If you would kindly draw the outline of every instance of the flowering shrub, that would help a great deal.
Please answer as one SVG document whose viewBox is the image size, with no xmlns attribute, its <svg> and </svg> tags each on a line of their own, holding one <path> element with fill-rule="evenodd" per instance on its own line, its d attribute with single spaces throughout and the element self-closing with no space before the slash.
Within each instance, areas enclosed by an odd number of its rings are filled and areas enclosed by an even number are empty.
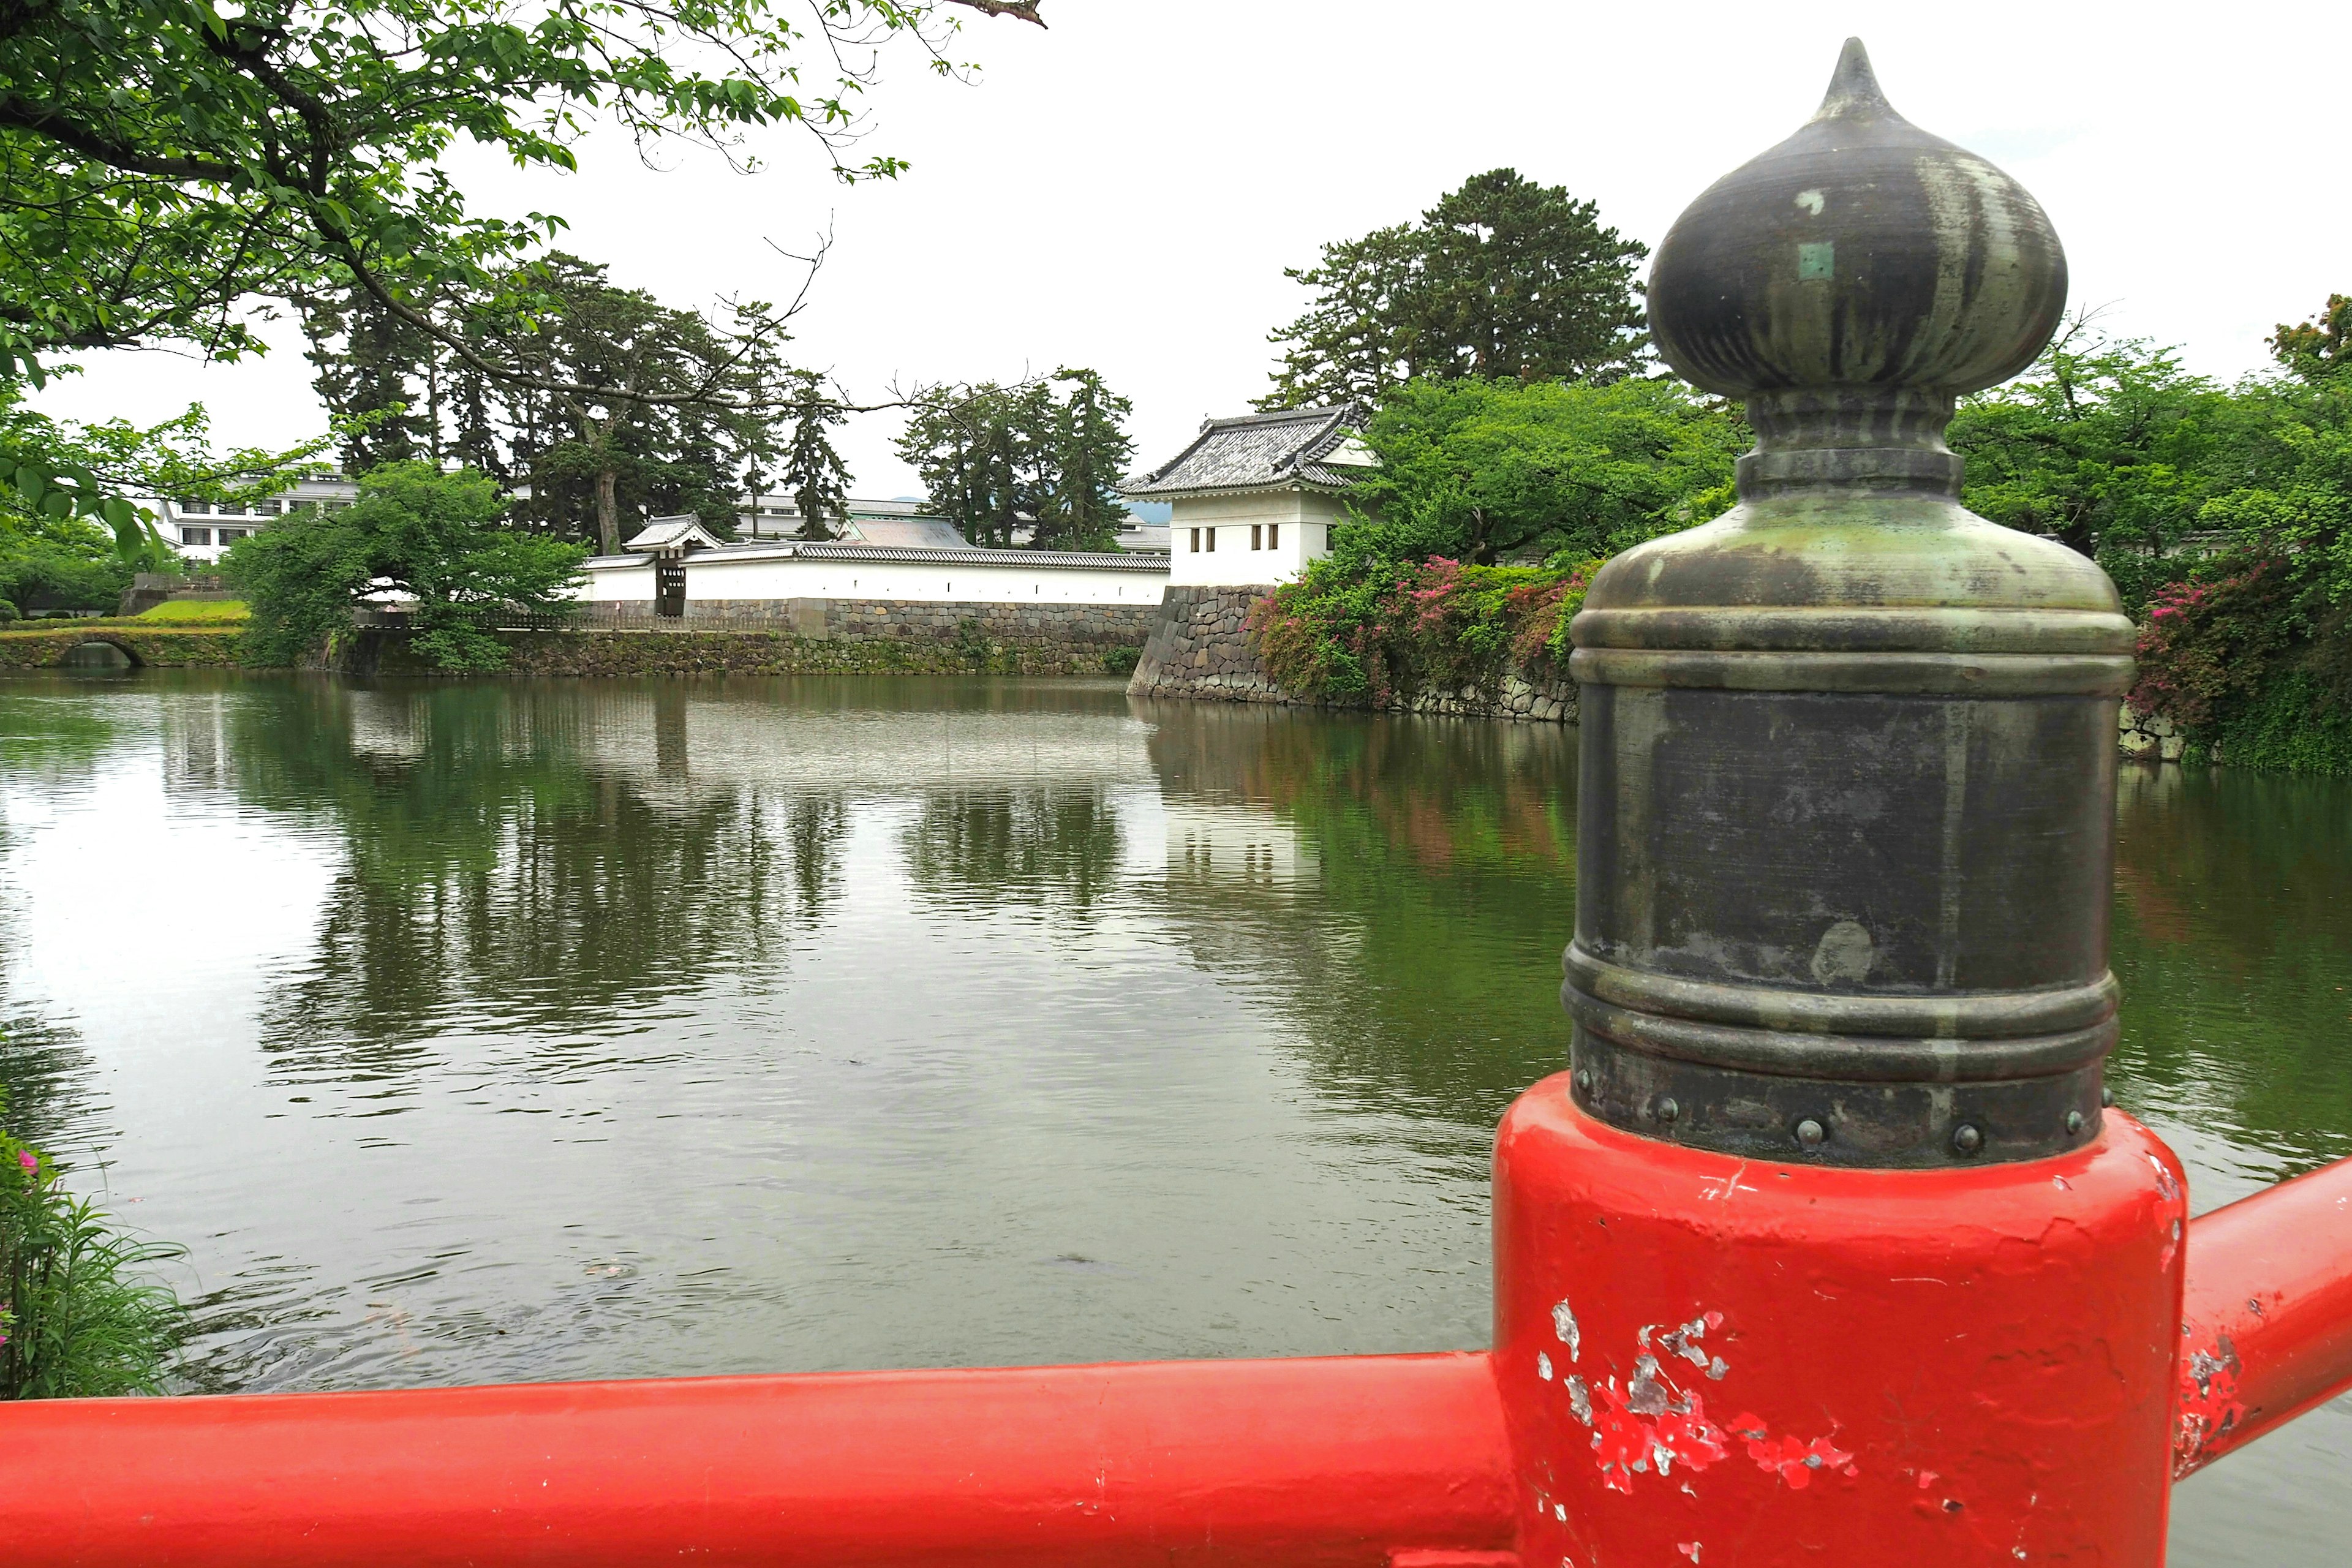
<svg viewBox="0 0 2352 1568">
<path fill-rule="evenodd" d="M 131 1279 L 131 1272 L 174 1255 L 174 1249 L 130 1241 L 112 1233 L 99 1210 L 57 1186 L 57 1169 L 47 1156 L 0 1130 L 0 1399 L 96 1396 L 161 1393 L 163 1371 L 178 1332 L 180 1306 L 168 1289 Z"/>
<path fill-rule="evenodd" d="M 2208 731 L 2254 696 L 2288 648 L 2297 628 L 2293 584 L 2277 562 L 2263 560 L 2214 581 L 2176 583 L 2156 591 L 2136 647 L 2139 674 L 2126 701 L 2137 711 L 2165 715 L 2192 735 Z"/>
<path fill-rule="evenodd" d="M 1564 668 L 1568 653 L 1567 629 L 1599 561 L 1564 567 L 1474 566 L 1441 556 L 1416 564 L 1372 558 L 1328 558 L 1315 564 L 1303 581 L 1279 588 L 1254 608 L 1245 631 L 1252 647 L 1276 684 L 1299 696 L 1380 707 L 1424 689 L 1495 690 L 1507 666 L 1543 679 Z"/>
<path fill-rule="evenodd" d="M 2151 596 L 2137 643 L 2138 676 L 2126 701 L 2136 710 L 2169 718 L 2182 729 L 2195 752 L 2238 766 L 2338 774 L 2352 773 L 2352 613 L 2328 605 L 2326 593 L 2312 583 L 2314 562 L 2275 553 L 2250 552 L 2213 564 L 2207 577 L 2168 584 Z"/>
</svg>

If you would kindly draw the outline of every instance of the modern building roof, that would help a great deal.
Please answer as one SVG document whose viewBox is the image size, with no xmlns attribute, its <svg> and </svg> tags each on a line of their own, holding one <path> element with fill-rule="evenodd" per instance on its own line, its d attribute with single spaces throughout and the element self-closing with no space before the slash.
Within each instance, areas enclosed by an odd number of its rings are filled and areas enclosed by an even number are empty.
<svg viewBox="0 0 2352 1568">
<path fill-rule="evenodd" d="M 1350 485 L 1370 458 L 1349 433 L 1362 414 L 1353 403 L 1203 421 L 1196 439 L 1169 463 L 1132 477 L 1122 489 L 1129 497 L 1156 497 L 1299 487 L 1337 489 Z"/>
<path fill-rule="evenodd" d="M 950 521 L 939 517 L 853 517 L 846 521 L 850 540 L 870 545 L 908 548 L 968 548 L 968 542 Z"/>
</svg>

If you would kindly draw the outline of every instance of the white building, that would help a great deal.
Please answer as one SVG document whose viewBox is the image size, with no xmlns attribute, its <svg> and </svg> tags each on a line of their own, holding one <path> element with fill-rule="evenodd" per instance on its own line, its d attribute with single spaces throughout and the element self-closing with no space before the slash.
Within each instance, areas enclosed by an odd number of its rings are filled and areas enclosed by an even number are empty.
<svg viewBox="0 0 2352 1568">
<path fill-rule="evenodd" d="M 163 499 L 154 502 L 163 538 L 187 559 L 206 563 L 216 563 L 227 546 L 289 512 L 309 510 L 340 510 L 351 504 L 357 492 L 356 483 L 339 478 L 304 478 L 284 495 L 247 505 L 230 506 L 198 500 Z"/>
<path fill-rule="evenodd" d="M 1361 414 L 1353 404 L 1204 421 L 1195 440 L 1169 463 L 1133 478 L 1121 490 L 1129 499 L 1170 501 L 1171 585 L 1275 584 L 1297 580 L 1309 563 L 1329 552 L 1329 529 L 1346 517 L 1340 496 L 1374 461 L 1349 431 Z"/>
</svg>

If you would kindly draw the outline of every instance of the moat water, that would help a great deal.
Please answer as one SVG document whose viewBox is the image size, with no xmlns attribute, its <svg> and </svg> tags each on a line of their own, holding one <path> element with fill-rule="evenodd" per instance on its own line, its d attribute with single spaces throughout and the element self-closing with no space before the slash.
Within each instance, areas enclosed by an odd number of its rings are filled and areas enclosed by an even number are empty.
<svg viewBox="0 0 2352 1568">
<path fill-rule="evenodd" d="M 1130 702 L 1114 683 L 885 679 L 375 684 L 154 673 L 0 681 L 0 1065 L 14 1122 L 139 1232 L 188 1247 L 173 1279 L 201 1326 L 184 1375 L 195 1388 L 325 1389 L 737 1372 L 1401 1351 L 1482 1345 L 1488 1331 L 1487 1169 L 1492 1126 L 1516 1092 L 1564 1064 L 1557 955 L 1572 925 L 1575 731 L 1556 727 Z M 2126 1028 L 2110 1081 L 2189 1161 L 2201 1210 L 2352 1150 L 2352 783 L 2126 767 L 2115 917 Z M 2352 1529 L 2352 1400 L 2343 1400 L 2225 1462 L 2178 1492 L 2175 1563 L 2231 1568 L 2336 1558 Z"/>
</svg>

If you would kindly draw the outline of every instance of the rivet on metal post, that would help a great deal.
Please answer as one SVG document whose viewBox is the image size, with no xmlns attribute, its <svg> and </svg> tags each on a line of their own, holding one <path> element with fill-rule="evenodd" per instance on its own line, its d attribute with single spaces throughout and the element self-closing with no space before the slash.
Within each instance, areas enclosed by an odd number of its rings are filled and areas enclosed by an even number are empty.
<svg viewBox="0 0 2352 1568">
<path fill-rule="evenodd" d="M 1821 110 L 1790 139 L 1717 183 L 1685 212 L 1659 247 L 1648 292 L 1654 336 L 1665 361 L 1700 388 L 1743 402 L 1758 444 L 1738 464 L 1739 505 L 1719 520 L 1627 551 L 1598 574 L 1574 626 L 1573 674 L 1583 683 L 1578 930 L 1564 959 L 1579 1106 L 1613 1126 L 1730 1153 L 1785 1156 L 1791 1127 L 1817 1126 L 1811 1158 L 1853 1166 L 1919 1166 L 2032 1158 L 2078 1146 L 2069 1114 L 2095 1121 L 2117 999 L 2106 956 L 2117 699 L 2129 681 L 2134 633 L 2104 572 L 2063 544 L 1997 527 L 1958 504 L 1962 466 L 1942 439 L 1957 396 L 2005 381 L 2031 363 L 2061 318 L 2067 271 L 2059 241 L 2033 197 L 1990 163 L 1911 126 L 1888 105 L 1858 40 L 1848 41 Z M 1670 1095 L 1681 1112 L 1671 1123 L 1644 1113 Z"/>
</svg>

